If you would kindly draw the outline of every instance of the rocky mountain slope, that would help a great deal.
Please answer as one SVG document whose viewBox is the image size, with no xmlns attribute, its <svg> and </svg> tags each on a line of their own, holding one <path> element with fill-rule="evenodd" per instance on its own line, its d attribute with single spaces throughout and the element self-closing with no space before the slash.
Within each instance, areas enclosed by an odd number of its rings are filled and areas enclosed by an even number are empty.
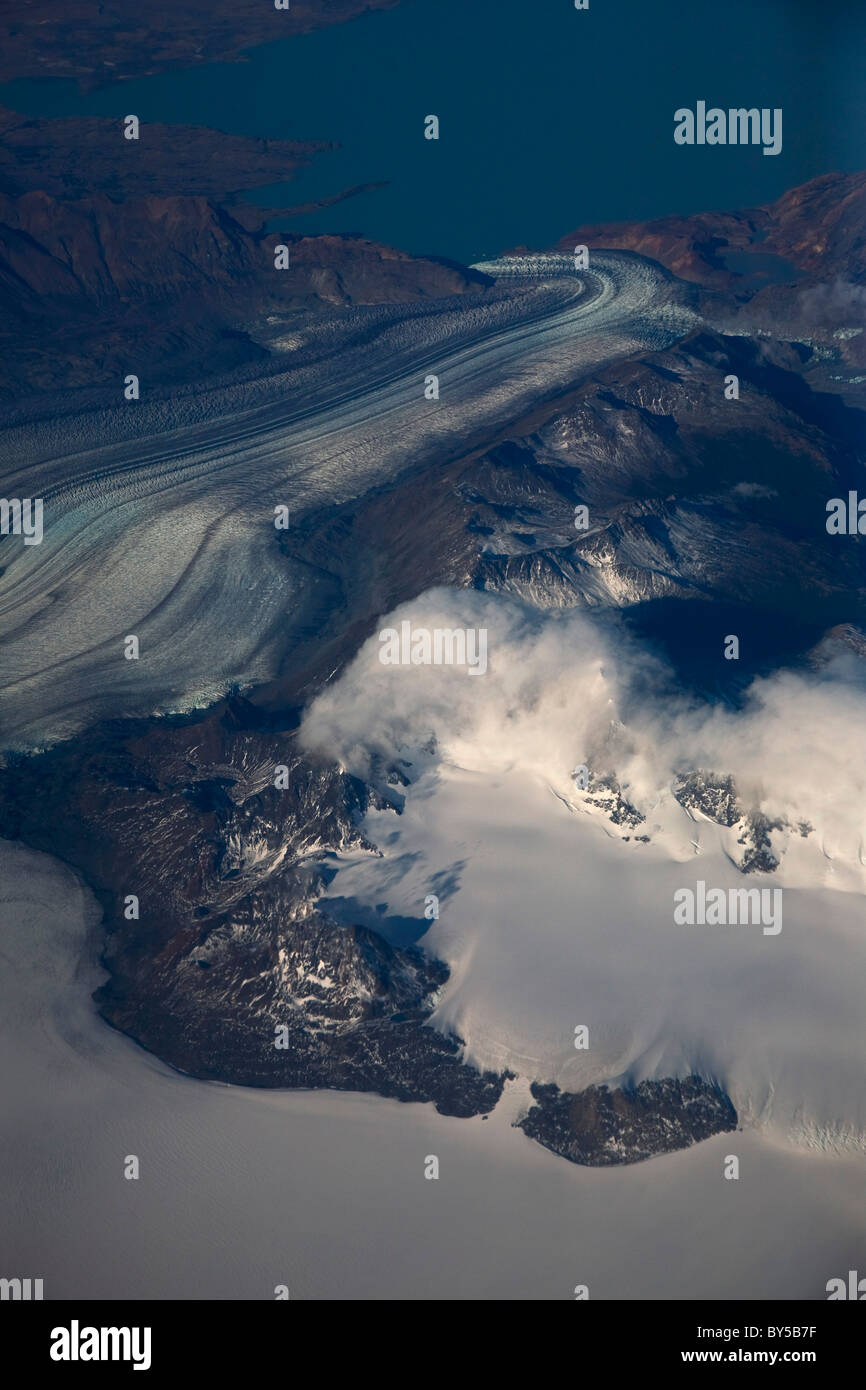
<svg viewBox="0 0 866 1390">
<path fill-rule="evenodd" d="M 570 252 L 576 243 L 632 250 L 659 261 L 682 278 L 726 290 L 737 289 L 739 274 L 724 265 L 725 251 L 749 251 L 776 254 L 811 275 L 823 277 L 840 276 L 860 284 L 866 276 L 866 173 L 833 173 L 815 178 L 765 206 L 734 213 L 710 212 L 688 216 L 671 216 L 644 222 L 601 223 L 581 226 L 563 237 L 557 247 Z"/>
<path fill-rule="evenodd" d="M 226 206 L 198 196 L 133 197 L 117 202 L 105 194 L 60 200 L 36 190 L 16 198 L 0 196 L 0 301 L 5 319 L 0 341 L 4 393 L 8 401 L 41 391 L 102 384 L 118 392 L 128 370 L 154 383 L 199 380 L 269 358 L 255 335 L 268 318 L 323 306 L 403 302 L 418 297 L 471 293 L 486 281 L 477 274 L 435 261 L 415 258 L 360 238 L 333 236 L 309 237 L 268 231 L 266 210 Z M 275 247 L 289 246 L 290 272 L 275 269 Z"/>
<path fill-rule="evenodd" d="M 238 729 L 234 706 L 201 722 L 136 730 L 106 728 L 10 769 L 3 785 L 0 834 L 46 848 L 81 869 L 105 908 L 105 963 L 112 977 L 97 997 L 103 1017 L 191 1076 L 257 1085 L 368 1090 L 405 1100 L 432 1100 L 443 1113 L 469 1115 L 493 1108 L 505 1078 L 480 1073 L 460 1062 L 460 1041 L 424 1026 L 449 971 L 417 949 L 397 950 L 367 928 L 339 926 L 316 907 L 323 853 L 353 847 L 375 852 L 357 826 L 373 794 L 355 779 L 297 754 L 290 731 Z M 48 819 L 40 791 L 45 775 L 56 777 L 61 793 Z"/>
<path fill-rule="evenodd" d="M 541 607 L 618 608 L 638 632 L 661 644 L 683 678 L 705 687 L 736 683 L 784 658 L 802 658 L 828 627 L 863 618 L 864 570 L 858 547 L 839 547 L 825 529 L 826 500 L 856 486 L 861 464 L 865 413 L 807 379 L 809 351 L 785 344 L 758 346 L 747 339 L 700 331 L 670 350 L 606 368 L 561 400 L 548 403 L 491 447 L 299 523 L 281 539 L 289 560 L 305 568 L 304 610 L 317 625 L 318 640 L 300 644 L 286 677 L 252 699 L 295 698 L 340 661 L 342 624 L 350 647 L 371 633 L 380 613 L 437 584 L 477 587 L 514 595 Z M 723 637 L 730 631 L 743 635 L 738 663 L 723 660 Z M 724 377 L 733 371 L 740 378 L 740 400 L 725 400 Z M 574 529 L 577 506 L 588 507 L 588 529 Z"/>
<path fill-rule="evenodd" d="M 736 1130 L 738 1116 L 727 1096 L 694 1075 L 682 1080 L 646 1081 L 631 1090 L 592 1087 L 578 1094 L 562 1093 L 556 1085 L 532 1084 L 533 1105 L 518 1123 L 523 1132 L 559 1155 L 588 1166 L 606 1166 L 641 1159 L 681 1149 L 717 1133 Z"/>
</svg>

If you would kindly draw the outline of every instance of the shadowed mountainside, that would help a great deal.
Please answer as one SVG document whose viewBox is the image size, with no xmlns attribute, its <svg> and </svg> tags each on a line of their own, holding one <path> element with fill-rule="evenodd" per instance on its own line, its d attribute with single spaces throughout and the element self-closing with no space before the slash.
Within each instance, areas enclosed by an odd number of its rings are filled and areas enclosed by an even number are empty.
<svg viewBox="0 0 866 1390">
<path fill-rule="evenodd" d="M 105 383 L 120 391 L 123 374 L 130 369 L 155 381 L 199 380 L 269 356 L 250 332 L 269 315 L 284 315 L 301 307 L 395 303 L 422 297 L 470 293 L 486 281 L 483 276 L 432 260 L 416 258 L 358 237 L 284 235 L 266 230 L 266 210 L 227 207 L 203 197 L 151 196 L 114 201 L 103 193 L 76 200 L 58 200 L 45 193 L 33 192 L 14 198 L 0 196 L 0 305 L 3 311 L 0 357 L 6 399 L 37 391 Z M 290 270 L 275 270 L 274 248 L 281 244 L 290 246 Z"/>
</svg>

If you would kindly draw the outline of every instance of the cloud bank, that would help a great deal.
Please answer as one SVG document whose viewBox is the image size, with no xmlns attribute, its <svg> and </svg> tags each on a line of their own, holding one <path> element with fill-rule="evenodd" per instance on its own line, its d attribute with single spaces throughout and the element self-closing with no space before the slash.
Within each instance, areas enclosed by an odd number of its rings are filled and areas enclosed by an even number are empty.
<svg viewBox="0 0 866 1390">
<path fill-rule="evenodd" d="M 866 728 L 866 686 L 862 665 L 853 658 L 836 658 L 819 671 L 782 671 L 752 683 L 742 709 L 714 706 L 683 696 L 663 662 L 633 641 L 618 620 L 596 620 L 579 610 L 543 613 L 501 596 L 441 589 L 431 591 L 382 619 L 383 630 L 405 621 L 429 629 L 487 629 L 488 669 L 481 679 L 468 679 L 466 670 L 445 665 L 389 666 L 379 662 L 379 637 L 370 638 L 338 682 L 313 703 L 301 727 L 301 743 L 330 752 L 359 776 L 368 776 L 376 760 L 391 760 L 436 739 L 440 759 L 470 771 L 494 773 L 518 769 L 543 777 L 558 789 L 569 789 L 572 769 L 585 763 L 595 776 L 615 775 L 629 800 L 645 814 L 653 810 L 679 773 L 702 768 L 733 775 L 746 807 L 808 823 L 843 857 L 859 860 L 866 833 L 866 761 L 857 752 L 858 730 Z"/>
</svg>

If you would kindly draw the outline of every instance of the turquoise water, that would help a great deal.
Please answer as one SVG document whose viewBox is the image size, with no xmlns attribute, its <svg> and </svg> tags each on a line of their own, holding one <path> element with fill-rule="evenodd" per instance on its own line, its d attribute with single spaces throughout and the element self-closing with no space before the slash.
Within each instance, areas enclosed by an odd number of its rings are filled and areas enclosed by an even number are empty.
<svg viewBox="0 0 866 1390">
<path fill-rule="evenodd" d="M 215 64 L 115 85 L 83 96 L 68 80 L 20 81 L 0 86 L 0 102 L 29 115 L 97 114 L 210 125 L 242 134 L 340 141 L 341 150 L 322 156 L 294 181 L 256 192 L 254 200 L 273 206 L 301 204 L 367 181 L 387 180 L 389 185 L 294 222 L 297 230 L 359 232 L 412 251 L 471 261 L 518 244 L 547 245 L 583 222 L 755 205 L 821 172 L 866 167 L 866 88 L 860 59 L 866 34 L 865 9 L 845 0 L 734 0 L 716 5 L 644 0 L 592 0 L 589 11 L 576 11 L 569 0 L 404 0 L 396 9 L 255 49 L 244 63 Z M 673 142 L 673 110 L 701 99 L 717 105 L 783 107 L 783 152 L 773 158 L 752 147 L 678 147 Z M 423 139 L 424 116 L 440 116 L 440 140 Z"/>
</svg>

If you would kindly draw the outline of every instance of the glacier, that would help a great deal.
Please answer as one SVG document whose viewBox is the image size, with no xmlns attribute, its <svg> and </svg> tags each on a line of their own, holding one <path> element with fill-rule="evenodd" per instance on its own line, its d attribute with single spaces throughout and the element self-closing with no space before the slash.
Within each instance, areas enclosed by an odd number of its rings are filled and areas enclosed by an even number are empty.
<svg viewBox="0 0 866 1390">
<path fill-rule="evenodd" d="M 4 689 L 0 695 L 0 749 L 43 747 L 102 718 L 190 709 L 273 676 L 293 647 L 292 612 L 304 576 L 281 554 L 273 524 L 274 506 L 285 505 L 298 520 L 321 508 L 335 508 L 410 471 L 428 469 L 463 453 L 540 401 L 551 398 L 608 361 L 675 342 L 697 322 L 688 289 L 656 265 L 629 253 L 595 253 L 590 270 L 564 274 L 561 257 L 535 257 L 514 272 L 508 261 L 494 264 L 502 280 L 468 306 L 463 296 L 403 313 L 390 309 L 366 318 L 352 345 L 331 320 L 320 329 L 324 344 L 304 364 L 269 376 L 252 406 L 247 384 L 184 402 L 192 418 L 185 424 L 151 406 L 136 414 L 127 410 L 64 419 L 64 450 L 58 451 L 57 425 L 10 431 L 0 441 L 6 495 L 44 498 L 45 540 L 26 549 L 17 537 L 4 540 L 0 596 L 0 637 L 5 659 Z M 441 379 L 440 399 L 424 400 L 424 374 L 433 370 Z M 123 640 L 130 633 L 140 640 L 140 660 L 123 660 Z"/>
</svg>

